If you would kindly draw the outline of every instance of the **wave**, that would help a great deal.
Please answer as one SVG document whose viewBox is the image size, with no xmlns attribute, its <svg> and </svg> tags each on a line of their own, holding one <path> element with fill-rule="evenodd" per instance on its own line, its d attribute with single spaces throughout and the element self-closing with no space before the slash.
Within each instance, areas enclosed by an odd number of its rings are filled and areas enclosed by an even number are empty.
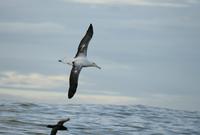
<svg viewBox="0 0 200 135">
<path fill-rule="evenodd" d="M 49 134 L 50 132 L 46 125 L 51 124 L 56 124 L 58 120 L 70 117 L 71 121 L 65 125 L 69 128 L 68 134 L 83 134 L 81 135 L 92 134 L 97 134 L 101 135 L 105 134 L 114 135 L 122 135 L 126 134 L 131 135 L 135 134 L 150 135 L 156 134 L 169 135 L 175 135 L 192 134 L 196 135 L 200 134 L 200 112 L 196 111 L 193 112 L 169 109 L 165 108 L 151 107 L 143 105 L 92 105 L 70 104 L 62 104 L 58 105 L 52 104 L 21 103 L 12 102 L 7 102 L 3 103 L 0 103 L 0 113 L 1 111 L 0 120 L 0 134 L 5 135 L 12 134 L 19 135 L 23 135 L 39 134 L 43 135 L 45 134 Z M 67 134 L 66 132 L 60 132 L 61 135 Z"/>
</svg>

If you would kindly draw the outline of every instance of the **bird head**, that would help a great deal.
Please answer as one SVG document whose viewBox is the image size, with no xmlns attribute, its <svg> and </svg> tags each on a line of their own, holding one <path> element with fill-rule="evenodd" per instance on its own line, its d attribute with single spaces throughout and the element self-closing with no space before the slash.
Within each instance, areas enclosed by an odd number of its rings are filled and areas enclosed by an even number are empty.
<svg viewBox="0 0 200 135">
<path fill-rule="evenodd" d="M 59 125 L 58 130 L 68 130 L 68 128 L 64 126 L 60 126 Z"/>
<path fill-rule="evenodd" d="M 95 67 L 99 69 L 101 69 L 100 65 L 99 67 L 94 61 L 92 64 L 94 68 Z"/>
</svg>

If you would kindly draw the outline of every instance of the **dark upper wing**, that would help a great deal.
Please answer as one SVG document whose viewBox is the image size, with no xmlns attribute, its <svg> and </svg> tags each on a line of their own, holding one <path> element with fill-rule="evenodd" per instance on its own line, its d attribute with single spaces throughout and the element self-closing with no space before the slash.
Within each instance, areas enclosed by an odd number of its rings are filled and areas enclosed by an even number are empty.
<svg viewBox="0 0 200 135">
<path fill-rule="evenodd" d="M 56 135 L 57 133 L 57 128 L 52 128 L 51 133 L 50 135 Z"/>
<path fill-rule="evenodd" d="M 87 56 L 87 51 L 88 45 L 93 35 L 93 27 L 91 23 L 85 35 L 81 41 L 79 45 L 78 50 L 75 56 L 76 57 L 81 56 L 79 55 L 86 56 Z"/>
<path fill-rule="evenodd" d="M 61 125 L 62 125 L 66 122 L 70 120 L 69 118 L 61 120 L 56 124 Z"/>
<path fill-rule="evenodd" d="M 58 128 L 57 130 L 57 125 L 47 125 L 48 128 L 52 128 L 51 133 L 50 135 L 56 135 Z"/>
<path fill-rule="evenodd" d="M 79 74 L 81 70 L 82 67 L 77 67 L 73 65 L 73 67 L 70 74 L 70 80 L 69 78 L 70 84 L 70 85 L 68 93 L 68 97 L 69 99 L 72 98 L 76 91 L 78 84 L 78 80 Z"/>
</svg>

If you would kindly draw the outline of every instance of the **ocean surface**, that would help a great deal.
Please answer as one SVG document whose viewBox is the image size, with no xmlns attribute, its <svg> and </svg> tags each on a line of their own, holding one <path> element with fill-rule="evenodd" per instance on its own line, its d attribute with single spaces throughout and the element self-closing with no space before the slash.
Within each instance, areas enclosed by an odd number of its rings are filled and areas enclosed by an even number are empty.
<svg viewBox="0 0 200 135">
<path fill-rule="evenodd" d="M 60 104 L 41 104 L 13 102 L 0 102 L 0 135 L 46 135 L 50 134 L 50 129 L 45 126 L 51 124 L 56 124 L 58 120 L 70 118 L 70 121 L 65 123 L 65 126 L 68 127 L 68 131 L 60 131 L 56 134 L 61 135 L 200 135 L 200 112 L 196 111 L 185 111 L 162 108 L 152 107 L 141 105 L 102 105 Z"/>
</svg>

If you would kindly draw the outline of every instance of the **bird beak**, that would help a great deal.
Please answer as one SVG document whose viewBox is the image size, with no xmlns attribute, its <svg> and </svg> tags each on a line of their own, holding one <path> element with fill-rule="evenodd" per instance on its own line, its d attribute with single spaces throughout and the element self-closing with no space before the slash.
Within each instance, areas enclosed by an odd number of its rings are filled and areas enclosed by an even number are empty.
<svg viewBox="0 0 200 135">
<path fill-rule="evenodd" d="M 102 68 L 97 65 L 95 66 L 99 69 L 100 69 Z"/>
</svg>

